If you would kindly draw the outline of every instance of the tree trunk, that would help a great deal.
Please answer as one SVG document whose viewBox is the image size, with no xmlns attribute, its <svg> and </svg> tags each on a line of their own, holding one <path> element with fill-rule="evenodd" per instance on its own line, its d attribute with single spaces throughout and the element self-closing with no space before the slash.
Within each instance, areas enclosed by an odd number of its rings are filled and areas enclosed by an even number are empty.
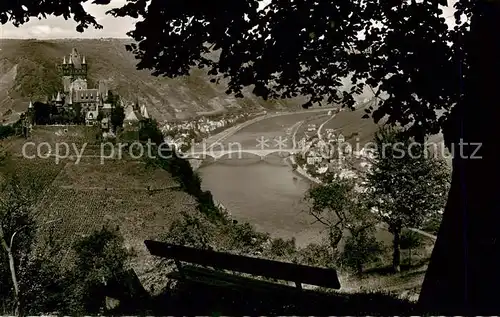
<svg viewBox="0 0 500 317">
<path fill-rule="evenodd" d="M 330 243 L 333 252 L 337 252 L 338 246 L 338 245 L 342 239 L 343 235 L 343 231 L 342 229 L 337 227 L 338 226 L 331 226 L 330 229 L 329 235 Z"/>
<path fill-rule="evenodd" d="M 500 110 L 498 103 L 499 94 L 500 52 L 500 1 L 479 1 L 472 17 L 469 36 L 465 40 L 468 66 L 464 87 L 464 98 L 454 109 L 454 118 L 449 128 L 444 133 L 447 145 L 454 150 L 452 183 L 443 219 L 420 294 L 419 303 L 423 312 L 431 314 L 460 315 L 470 314 L 477 315 L 496 315 L 499 310 L 498 290 L 500 283 L 500 214 L 499 205 L 500 183 L 500 150 L 498 142 Z"/>
<path fill-rule="evenodd" d="M 18 316 L 20 312 L 20 306 L 19 287 L 16 273 L 14 257 L 12 253 L 12 249 L 9 246 L 5 240 L 5 238 L 2 233 L 1 243 L 8 256 L 9 262 L 9 267 L 11 275 L 11 279 L 13 284 L 14 292 L 15 311 L 15 315 Z"/>
<path fill-rule="evenodd" d="M 400 264 L 401 258 L 400 245 L 401 229 L 397 228 L 396 229 L 391 231 L 393 231 L 393 270 L 396 272 L 400 272 Z"/>
<path fill-rule="evenodd" d="M 14 289 L 14 293 L 15 299 L 14 297 L 15 303 L 15 312 L 14 312 L 16 316 L 19 316 L 20 312 L 20 304 L 19 287 L 16 274 L 15 264 L 13 254 L 12 255 L 12 250 L 9 248 L 7 252 L 8 253 L 9 263 L 9 268 L 11 273 L 11 277 Z"/>
</svg>

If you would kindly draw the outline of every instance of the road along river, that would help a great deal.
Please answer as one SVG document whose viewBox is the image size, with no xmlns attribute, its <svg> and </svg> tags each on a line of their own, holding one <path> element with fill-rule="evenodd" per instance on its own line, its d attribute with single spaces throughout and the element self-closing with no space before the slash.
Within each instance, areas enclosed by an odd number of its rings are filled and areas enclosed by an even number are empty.
<svg viewBox="0 0 500 317">
<path fill-rule="evenodd" d="M 269 232 L 272 236 L 287 238 L 296 237 L 297 245 L 302 246 L 312 242 L 319 242 L 323 236 L 322 231 L 323 227 L 312 219 L 307 213 L 308 208 L 303 199 L 306 192 L 312 182 L 297 175 L 279 154 L 271 154 L 263 158 L 250 154 L 235 154 L 229 158 L 220 158 L 216 161 L 209 161 L 198 170 L 202 178 L 202 188 L 211 191 L 215 199 L 221 202 L 229 211 L 234 219 L 244 222 L 249 222 L 259 230 Z M 224 137 L 220 144 L 224 147 L 234 149 L 239 145 L 243 149 L 253 149 L 292 148 L 292 133 L 298 122 L 320 115 L 317 111 L 307 112 L 275 116 L 257 121 L 238 130 L 234 134 Z"/>
<path fill-rule="evenodd" d="M 305 194 L 313 182 L 307 178 L 302 177 L 292 170 L 291 166 L 278 153 L 269 155 L 264 158 L 251 154 L 234 154 L 230 157 L 223 157 L 216 160 L 207 159 L 198 171 L 202 178 L 202 186 L 204 190 L 210 190 L 216 200 L 222 203 L 229 211 L 234 219 L 244 222 L 249 222 L 259 230 L 268 232 L 275 237 L 290 238 L 295 237 L 298 246 L 304 246 L 312 242 L 318 242 L 325 237 L 324 228 L 308 215 L 308 207 L 303 200 Z M 285 149 L 293 147 L 293 135 L 309 121 L 330 123 L 333 118 L 325 113 L 311 112 L 288 114 L 262 118 L 235 130 L 234 134 L 229 133 L 213 137 L 219 143 L 214 150 L 233 150 L 239 147 L 243 150 L 270 149 L 281 147 Z M 390 241 L 390 236 L 385 230 L 378 233 L 380 239 Z M 210 143 L 204 148 L 209 148 Z"/>
</svg>

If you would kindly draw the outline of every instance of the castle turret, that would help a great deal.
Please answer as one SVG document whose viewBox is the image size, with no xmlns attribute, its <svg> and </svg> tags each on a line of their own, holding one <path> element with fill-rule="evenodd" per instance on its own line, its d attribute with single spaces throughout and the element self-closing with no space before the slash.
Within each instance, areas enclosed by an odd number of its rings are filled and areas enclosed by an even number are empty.
<svg viewBox="0 0 500 317">
<path fill-rule="evenodd" d="M 57 96 L 55 101 L 57 102 L 55 103 L 62 103 L 62 100 L 60 92 L 58 92 Z"/>
<path fill-rule="evenodd" d="M 72 57 L 70 54 L 69 59 L 69 64 L 73 64 Z"/>
<path fill-rule="evenodd" d="M 141 110 L 141 114 L 144 118 L 148 119 L 149 117 L 149 115 L 147 109 L 145 105 L 142 105 Z"/>
<path fill-rule="evenodd" d="M 31 100 L 28 107 L 28 109 L 33 109 L 33 105 Z"/>
<path fill-rule="evenodd" d="M 82 64 L 86 64 L 86 60 L 84 55 L 83 57 L 82 62 Z"/>
<path fill-rule="evenodd" d="M 66 56 L 64 56 L 63 61 L 63 65 L 66 65 L 67 64 L 66 60 Z"/>
</svg>

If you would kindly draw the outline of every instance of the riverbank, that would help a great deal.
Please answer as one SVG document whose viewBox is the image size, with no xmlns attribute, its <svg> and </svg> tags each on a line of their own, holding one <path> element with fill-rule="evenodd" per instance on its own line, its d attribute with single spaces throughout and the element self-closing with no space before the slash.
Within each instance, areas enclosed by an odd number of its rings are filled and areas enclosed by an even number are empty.
<svg viewBox="0 0 500 317">
<path fill-rule="evenodd" d="M 203 160 L 199 160 L 191 159 L 193 160 L 189 160 L 189 162 L 193 171 L 197 171 L 201 166 L 203 164 Z"/>
<path fill-rule="evenodd" d="M 331 111 L 331 108 L 325 108 L 323 109 L 318 109 L 301 111 L 293 112 L 280 112 L 270 113 L 262 112 L 257 114 L 258 116 L 253 118 L 249 120 L 230 127 L 216 134 L 209 137 L 203 141 L 203 144 L 200 149 L 200 144 L 194 144 L 189 151 L 193 152 L 206 151 L 210 150 L 214 145 L 219 144 L 223 142 L 244 128 L 257 123 L 264 120 L 273 118 L 283 116 L 298 114 L 311 113 Z M 203 160 L 189 160 L 193 170 L 199 170 L 203 165 Z"/>
<path fill-rule="evenodd" d="M 309 174 L 300 166 L 296 163 L 295 157 L 292 154 L 290 157 L 286 159 L 286 161 L 293 170 L 294 174 L 298 175 L 303 178 L 314 183 L 318 184 L 322 184 L 322 182 L 318 179 L 313 177 Z M 296 166 L 296 168 L 292 167 Z"/>
<path fill-rule="evenodd" d="M 285 160 L 292 168 L 294 173 L 300 176 L 305 179 L 317 184 L 322 184 L 322 182 L 318 179 L 313 177 L 297 163 L 294 155 L 292 154 L 290 157 Z M 295 126 L 294 127 L 291 138 L 292 138 L 293 147 L 297 149 L 297 142 L 296 137 L 297 133 L 301 127 L 307 120 L 306 121 L 302 121 Z M 327 122 L 332 119 L 330 117 L 329 119 L 324 122 Z M 292 167 L 296 166 L 296 168 Z"/>
</svg>

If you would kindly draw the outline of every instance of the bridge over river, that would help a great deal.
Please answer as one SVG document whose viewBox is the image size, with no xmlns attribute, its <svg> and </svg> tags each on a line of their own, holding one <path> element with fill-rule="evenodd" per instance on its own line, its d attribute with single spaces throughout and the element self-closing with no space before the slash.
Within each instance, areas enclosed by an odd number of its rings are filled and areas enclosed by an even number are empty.
<svg viewBox="0 0 500 317">
<path fill-rule="evenodd" d="M 230 149 L 217 151 L 212 149 L 207 151 L 189 152 L 183 154 L 183 157 L 187 159 L 194 159 L 198 160 L 205 159 L 208 157 L 215 159 L 218 159 L 223 157 L 231 159 L 241 159 L 243 154 L 250 154 L 261 157 L 262 159 L 269 155 L 274 154 L 279 154 L 280 156 L 287 157 L 294 154 L 302 152 L 300 149 L 236 149 L 232 150 Z"/>
</svg>

